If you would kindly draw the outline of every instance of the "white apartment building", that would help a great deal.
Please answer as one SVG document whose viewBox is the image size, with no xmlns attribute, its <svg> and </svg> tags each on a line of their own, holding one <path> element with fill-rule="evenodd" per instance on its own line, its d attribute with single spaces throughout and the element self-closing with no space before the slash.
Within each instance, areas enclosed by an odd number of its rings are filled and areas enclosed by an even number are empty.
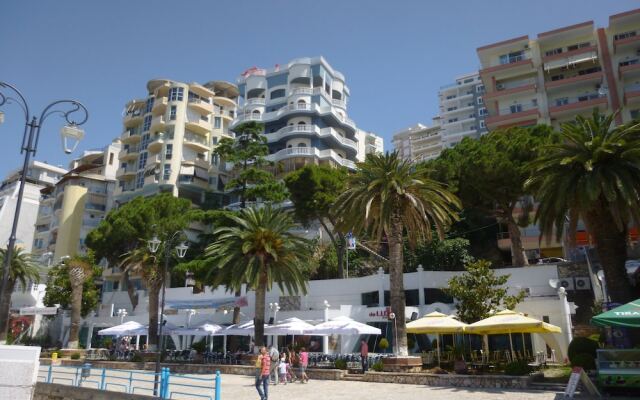
<svg viewBox="0 0 640 400">
<path fill-rule="evenodd" d="M 232 129 L 247 121 L 258 121 L 264 124 L 270 152 L 267 158 L 271 161 L 279 162 L 284 173 L 300 168 L 309 163 L 343 166 L 353 170 L 357 160 L 364 159 L 365 155 L 358 150 L 366 151 L 367 146 L 359 146 L 360 140 L 355 122 L 348 118 L 347 111 L 350 92 L 343 74 L 337 71 L 322 57 L 295 59 L 287 64 L 270 69 L 253 68 L 244 72 L 237 81 L 239 90 L 238 107 L 238 118 L 232 123 Z"/>
<path fill-rule="evenodd" d="M 146 98 L 133 100 L 127 103 L 123 120 L 124 130 L 121 136 L 122 148 L 119 155 L 120 167 L 115 175 L 118 182 L 114 197 L 118 203 L 123 203 L 135 196 L 150 195 L 160 192 L 170 192 L 177 196 L 187 198 L 197 205 L 203 205 L 212 200 L 212 193 L 220 192 L 224 185 L 220 179 L 221 167 L 217 158 L 212 156 L 212 150 L 222 137 L 233 137 L 228 128 L 235 117 L 237 89 L 232 83 L 213 81 L 203 85 L 196 83 L 186 83 L 163 79 L 156 79 L 148 82 L 147 87 L 148 94 Z"/>
<path fill-rule="evenodd" d="M 368 154 L 380 154 L 384 153 L 384 147 L 383 138 L 373 133 L 359 129 L 356 135 L 358 146 L 357 161 L 361 162 L 365 160 Z"/>
<path fill-rule="evenodd" d="M 424 161 L 438 157 L 443 149 L 443 139 L 442 134 L 443 130 L 441 126 L 437 124 L 431 127 L 420 124 L 416 124 L 401 131 L 393 135 L 392 143 L 395 149 L 403 159 L 417 162 Z"/>
<path fill-rule="evenodd" d="M 488 110 L 484 107 L 484 86 L 479 74 L 476 72 L 456 78 L 454 83 L 441 87 L 438 94 L 440 106 L 439 120 L 442 131 L 443 148 L 449 148 L 454 146 L 467 136 L 476 139 L 488 132 L 484 120 Z"/>
<path fill-rule="evenodd" d="M 35 229 L 35 225 L 40 204 L 40 192 L 43 188 L 53 186 L 67 170 L 38 161 L 32 161 L 28 169 L 17 233 L 17 246 L 22 248 L 27 252 L 31 253 Z M 8 242 L 12 227 L 20 185 L 21 169 L 10 172 L 0 185 L 0 244 L 5 247 Z"/>
</svg>

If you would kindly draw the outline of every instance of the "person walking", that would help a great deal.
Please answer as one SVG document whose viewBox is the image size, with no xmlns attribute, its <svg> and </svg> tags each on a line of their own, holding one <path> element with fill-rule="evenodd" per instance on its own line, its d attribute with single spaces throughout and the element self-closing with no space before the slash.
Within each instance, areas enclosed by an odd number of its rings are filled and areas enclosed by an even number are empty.
<svg viewBox="0 0 640 400">
<path fill-rule="evenodd" d="M 268 400 L 268 393 L 269 379 L 271 368 L 271 359 L 267 351 L 267 348 L 263 346 L 260 349 L 260 354 L 256 363 L 256 367 L 259 363 L 261 367 L 259 375 L 256 377 L 256 381 L 255 385 L 261 400 Z"/>
<path fill-rule="evenodd" d="M 293 382 L 297 380 L 297 376 L 295 372 L 295 368 L 298 364 L 298 361 L 295 353 L 291 347 L 289 347 L 287 354 L 287 358 L 288 368 L 290 376 L 290 382 Z"/>
<path fill-rule="evenodd" d="M 279 356 L 280 356 L 279 352 L 276 347 L 272 345 L 269 350 L 269 356 L 271 360 L 271 367 L 270 374 L 273 378 L 273 382 L 276 386 L 279 382 L 278 381 L 278 372 L 277 367 L 278 369 Z"/>
<path fill-rule="evenodd" d="M 287 370 L 288 365 L 284 351 L 281 355 L 278 366 L 279 378 L 281 382 L 285 385 L 287 384 Z"/>
<path fill-rule="evenodd" d="M 301 383 L 305 383 L 305 381 L 308 382 L 308 377 L 306 373 L 306 368 L 307 370 L 309 356 L 308 353 L 304 347 L 303 346 L 300 350 L 299 362 L 300 366 L 300 379 Z"/>
<path fill-rule="evenodd" d="M 362 338 L 361 343 L 360 351 L 362 370 L 363 375 L 368 369 L 368 353 L 369 351 L 367 342 L 363 339 Z"/>
</svg>

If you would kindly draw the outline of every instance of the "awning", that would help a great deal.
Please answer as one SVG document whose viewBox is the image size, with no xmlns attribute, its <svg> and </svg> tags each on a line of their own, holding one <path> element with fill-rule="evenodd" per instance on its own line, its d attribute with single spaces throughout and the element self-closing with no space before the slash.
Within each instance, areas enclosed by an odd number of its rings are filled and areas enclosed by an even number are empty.
<svg viewBox="0 0 640 400">
<path fill-rule="evenodd" d="M 172 300 L 166 300 L 166 307 L 173 309 L 203 309 L 210 308 L 215 309 L 223 307 L 244 307 L 248 305 L 247 298 L 245 297 L 229 297 L 231 298 L 219 299 L 206 299 Z"/>
<path fill-rule="evenodd" d="M 197 178 L 208 182 L 209 176 L 208 171 L 201 168 L 195 168 L 195 172 L 194 176 Z"/>
<path fill-rule="evenodd" d="M 598 57 L 595 51 L 583 53 L 573 56 L 571 56 L 554 60 L 544 63 L 544 69 L 547 71 L 560 68 L 574 64 L 590 61 L 596 60 Z"/>
<path fill-rule="evenodd" d="M 180 169 L 180 174 L 183 175 L 188 175 L 193 176 L 195 172 L 195 168 L 192 166 L 181 166 Z"/>
<path fill-rule="evenodd" d="M 611 326 L 637 328 L 640 327 L 640 299 L 639 299 L 615 308 L 595 316 L 591 319 L 591 323 L 598 326 Z"/>
</svg>

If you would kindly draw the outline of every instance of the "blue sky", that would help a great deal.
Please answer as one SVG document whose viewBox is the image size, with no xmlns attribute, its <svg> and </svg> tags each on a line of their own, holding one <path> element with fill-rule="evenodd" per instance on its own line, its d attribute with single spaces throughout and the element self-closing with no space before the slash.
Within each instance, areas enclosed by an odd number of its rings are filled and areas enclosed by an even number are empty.
<svg viewBox="0 0 640 400">
<path fill-rule="evenodd" d="M 350 116 L 362 128 L 383 135 L 386 149 L 391 149 L 390 138 L 394 132 L 418 122 L 429 124 L 438 110 L 437 90 L 457 76 L 477 69 L 479 65 L 475 49 L 480 46 L 526 34 L 530 35 L 589 20 L 601 27 L 608 25 L 608 15 L 640 7 L 639 1 L 576 0 L 394 1 L 322 1 L 318 0 L 228 1 L 125 1 L 121 0 L 97 1 L 76 0 L 42 1 L 4 1 L 0 9 L 0 79 L 18 87 L 28 99 L 32 111 L 40 112 L 51 100 L 74 98 L 84 103 L 90 111 L 90 118 L 85 127 L 87 136 L 77 150 L 101 147 L 120 134 L 122 109 L 126 101 L 146 95 L 145 85 L 150 78 L 163 77 L 183 81 L 235 80 L 248 66 L 272 67 L 298 57 L 322 55 L 338 70 L 344 73 L 351 89 Z M 0 126 L 0 177 L 21 164 L 19 151 L 24 119 L 18 107 L 4 105 L 5 123 Z M 62 120 L 53 115 L 44 124 L 37 159 L 66 166 L 72 157 L 62 153 L 59 136 Z"/>
</svg>

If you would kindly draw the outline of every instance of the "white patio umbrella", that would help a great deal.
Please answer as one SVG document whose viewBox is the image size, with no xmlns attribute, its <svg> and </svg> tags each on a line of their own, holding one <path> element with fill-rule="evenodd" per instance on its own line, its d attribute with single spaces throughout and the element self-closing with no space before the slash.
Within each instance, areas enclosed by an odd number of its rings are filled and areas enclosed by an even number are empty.
<svg viewBox="0 0 640 400">
<path fill-rule="evenodd" d="M 204 323 L 198 326 L 187 328 L 176 328 L 171 331 L 171 334 L 178 335 L 208 336 L 223 335 L 222 331 L 226 329 L 220 325 L 209 323 Z"/>
<path fill-rule="evenodd" d="M 315 335 L 330 335 L 334 334 L 347 335 L 363 335 L 367 334 L 374 335 L 381 335 L 381 329 L 362 323 L 356 321 L 346 316 L 341 316 L 319 324 L 318 324 L 304 334 Z"/>
<path fill-rule="evenodd" d="M 231 325 L 219 333 L 226 336 L 231 335 L 246 336 L 250 336 L 254 335 L 255 329 L 253 321 L 249 321 L 241 324 Z M 267 329 L 269 329 L 271 325 L 265 324 L 265 334 L 267 334 Z"/>
<path fill-rule="evenodd" d="M 282 321 L 265 329 L 265 334 L 272 335 L 303 335 L 315 328 L 312 324 L 306 322 L 298 318 L 292 317 L 294 318 L 289 318 Z"/>
<path fill-rule="evenodd" d="M 148 335 L 148 328 L 140 323 L 133 321 L 127 321 L 125 323 L 98 331 L 98 335 L 128 336 L 144 335 Z"/>
</svg>

